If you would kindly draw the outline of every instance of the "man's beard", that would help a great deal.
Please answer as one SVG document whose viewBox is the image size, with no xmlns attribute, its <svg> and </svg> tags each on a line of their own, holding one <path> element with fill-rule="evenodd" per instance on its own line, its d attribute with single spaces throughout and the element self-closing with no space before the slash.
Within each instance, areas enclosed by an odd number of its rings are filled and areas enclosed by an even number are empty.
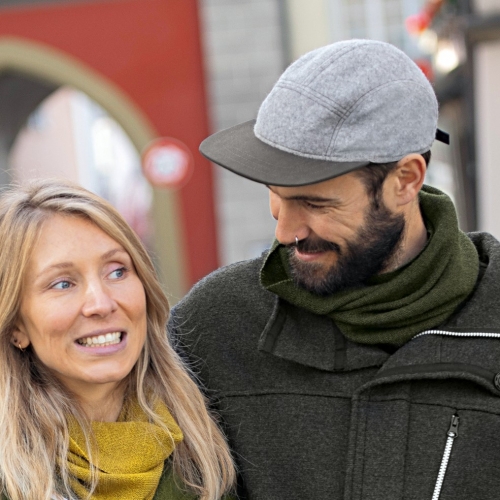
<svg viewBox="0 0 500 500">
<path fill-rule="evenodd" d="M 347 242 L 346 247 L 342 249 L 338 244 L 317 238 L 307 238 L 293 245 L 288 246 L 291 274 L 294 281 L 297 286 L 320 296 L 326 296 L 350 288 L 364 286 L 370 278 L 380 273 L 385 269 L 396 259 L 405 230 L 405 220 L 403 214 L 393 214 L 383 203 L 377 207 L 373 202 L 365 215 L 365 221 L 358 231 L 355 240 Z M 304 253 L 310 253 L 328 251 L 337 253 L 337 261 L 327 269 L 322 264 L 303 262 L 295 256 L 295 248 Z"/>
</svg>

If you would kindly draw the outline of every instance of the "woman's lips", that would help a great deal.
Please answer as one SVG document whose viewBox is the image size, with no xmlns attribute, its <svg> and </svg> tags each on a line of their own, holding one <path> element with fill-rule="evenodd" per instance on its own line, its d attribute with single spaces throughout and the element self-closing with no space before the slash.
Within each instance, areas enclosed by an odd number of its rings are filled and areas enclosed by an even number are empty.
<svg viewBox="0 0 500 500">
<path fill-rule="evenodd" d="M 110 332 L 81 338 L 76 341 L 81 345 L 92 347 L 99 347 L 117 344 L 121 341 L 122 332 L 118 331 L 114 332 Z"/>
<path fill-rule="evenodd" d="M 82 338 L 76 340 L 74 344 L 78 350 L 83 352 L 95 354 L 112 354 L 121 350 L 125 348 L 126 344 L 127 332 L 113 332 L 113 334 L 119 333 L 119 342 L 113 341 L 108 342 L 93 344 L 95 343 L 88 344 L 88 340 L 84 343 L 82 343 L 82 340 L 89 339 L 93 339 L 102 335 L 106 336 L 106 334 L 101 334 L 97 336 L 82 337 Z M 116 335 L 113 336 L 116 338 Z"/>
</svg>

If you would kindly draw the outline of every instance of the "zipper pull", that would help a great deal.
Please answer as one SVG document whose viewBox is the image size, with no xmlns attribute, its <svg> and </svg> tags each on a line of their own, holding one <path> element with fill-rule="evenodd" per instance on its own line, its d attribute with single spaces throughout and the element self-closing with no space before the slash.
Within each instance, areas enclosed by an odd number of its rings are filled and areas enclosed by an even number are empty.
<svg viewBox="0 0 500 500">
<path fill-rule="evenodd" d="M 449 429 L 447 433 L 448 436 L 452 438 L 456 438 L 458 435 L 459 418 L 458 415 L 453 415 L 451 419 L 451 421 Z"/>
</svg>

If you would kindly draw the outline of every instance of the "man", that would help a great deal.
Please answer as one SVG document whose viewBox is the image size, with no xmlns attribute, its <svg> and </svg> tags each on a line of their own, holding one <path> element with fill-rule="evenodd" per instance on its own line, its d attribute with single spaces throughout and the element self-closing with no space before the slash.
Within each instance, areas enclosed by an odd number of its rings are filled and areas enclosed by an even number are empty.
<svg viewBox="0 0 500 500">
<path fill-rule="evenodd" d="M 398 49 L 381 42 L 358 40 L 337 43 L 306 54 L 285 71 L 259 110 L 257 120 L 219 132 L 202 142 L 201 152 L 227 169 L 268 186 L 272 216 L 277 220 L 275 244 L 261 258 L 228 266 L 201 281 L 174 310 L 171 333 L 181 342 L 221 415 L 241 472 L 241 497 L 253 500 L 344 499 L 396 500 L 401 499 L 492 499 L 500 496 L 500 244 L 487 233 L 466 235 L 459 230 L 453 204 L 446 195 L 423 184 L 433 139 L 448 140 L 437 128 L 438 105 L 432 87 L 414 63 Z"/>
</svg>

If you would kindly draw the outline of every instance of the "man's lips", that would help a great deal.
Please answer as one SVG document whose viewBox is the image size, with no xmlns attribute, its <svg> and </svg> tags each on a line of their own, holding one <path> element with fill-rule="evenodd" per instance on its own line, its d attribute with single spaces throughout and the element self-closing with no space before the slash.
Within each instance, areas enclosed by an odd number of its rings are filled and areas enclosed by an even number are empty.
<svg viewBox="0 0 500 500">
<path fill-rule="evenodd" d="M 323 251 L 315 252 L 302 252 L 297 248 L 296 247 L 295 252 L 296 257 L 302 261 L 308 262 L 316 260 L 320 258 L 326 254 L 327 252 Z"/>
</svg>

